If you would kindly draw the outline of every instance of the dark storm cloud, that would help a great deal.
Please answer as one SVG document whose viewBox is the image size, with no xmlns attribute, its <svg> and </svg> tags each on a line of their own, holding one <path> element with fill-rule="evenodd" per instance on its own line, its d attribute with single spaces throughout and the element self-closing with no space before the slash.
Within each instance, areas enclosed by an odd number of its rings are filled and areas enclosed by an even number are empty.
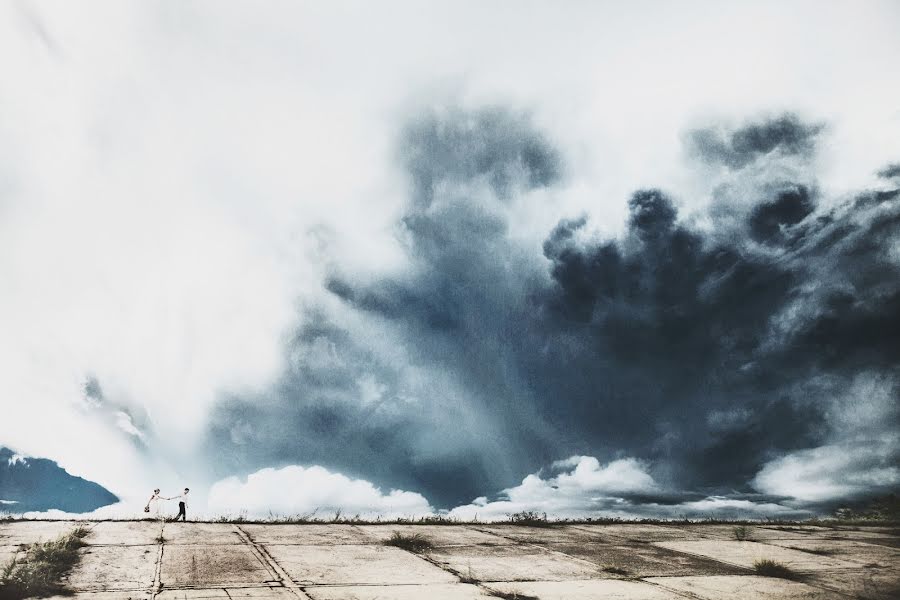
<svg viewBox="0 0 900 600">
<path fill-rule="evenodd" d="M 878 176 L 887 179 L 895 178 L 896 177 L 900 177 L 900 163 L 894 163 L 886 165 L 886 166 L 877 172 Z"/>
<path fill-rule="evenodd" d="M 815 208 L 812 194 L 805 186 L 800 185 L 779 192 L 773 199 L 762 202 L 754 207 L 748 223 L 752 237 L 759 242 L 770 242 L 783 241 L 783 232 L 789 227 L 798 223 L 808 216 Z"/>
<path fill-rule="evenodd" d="M 766 390 L 771 384 L 756 366 L 771 318 L 784 310 L 803 276 L 790 268 L 738 246 L 707 245 L 702 234 L 676 224 L 676 212 L 670 199 L 658 190 L 644 190 L 631 197 L 629 229 L 623 240 L 583 246 L 571 242 L 545 244 L 556 286 L 546 294 L 548 337 L 548 357 L 556 370 L 576 359 L 578 383 L 569 390 L 569 404 L 581 418 L 584 438 L 610 439 L 609 425 L 614 425 L 613 437 L 619 445 L 649 448 L 661 440 L 660 453 L 687 452 L 685 460 L 694 464 L 680 477 L 704 485 L 741 483 L 758 466 L 759 454 L 754 449 L 803 447 L 806 435 L 796 436 L 790 407 Z M 735 430 L 709 432 L 706 413 L 750 405 L 753 413 Z M 673 447 L 666 447 L 665 437 L 675 436 Z M 596 426 L 601 418 L 608 425 Z"/>
<path fill-rule="evenodd" d="M 431 203 L 439 186 L 449 184 L 468 184 L 481 179 L 489 184 L 498 197 L 507 199 L 517 185 L 534 188 L 550 186 L 560 178 L 561 158 L 556 149 L 549 144 L 545 136 L 535 130 L 527 116 L 513 113 L 500 106 L 476 111 L 463 111 L 455 108 L 440 112 L 427 112 L 406 127 L 400 139 L 401 159 L 410 177 L 414 201 L 425 206 Z"/>
<path fill-rule="evenodd" d="M 211 427 L 210 452 L 219 457 L 220 475 L 252 471 L 263 466 L 303 463 L 321 465 L 388 486 L 414 490 L 427 489 L 431 499 L 449 503 L 481 491 L 484 482 L 500 478 L 504 462 L 490 459 L 501 455 L 489 423 L 476 419 L 457 397 L 444 388 L 444 380 L 429 371 L 427 379 L 419 381 L 415 374 L 420 357 L 407 357 L 413 366 L 398 366 L 395 361 L 372 350 L 368 336 L 353 336 L 325 316 L 314 313 L 289 344 L 289 366 L 276 387 L 261 397 L 234 397 L 219 404 Z M 379 387 L 377 397 L 366 397 L 365 382 L 369 376 Z"/>
<path fill-rule="evenodd" d="M 373 344 L 364 337 L 383 335 L 370 331 L 355 339 L 323 317 L 313 332 L 304 327 L 289 350 L 322 357 L 324 347 L 341 358 L 341 367 L 324 363 L 317 371 L 308 367 L 287 373 L 270 403 L 237 399 L 220 406 L 212 440 L 229 445 L 236 422 L 254 430 L 260 421 L 271 420 L 279 443 L 249 443 L 235 453 L 246 458 L 245 470 L 274 463 L 313 462 L 370 478 L 382 484 L 427 491 L 428 498 L 444 506 L 467 501 L 495 483 L 513 484 L 536 458 L 557 459 L 543 440 L 551 438 L 535 417 L 509 419 L 509 415 L 530 415 L 527 392 L 516 369 L 513 343 L 528 307 L 529 273 L 538 273 L 540 256 L 515 247 L 507 238 L 506 204 L 511 196 L 546 186 L 558 179 L 561 160 L 557 151 L 530 124 L 526 116 L 494 108 L 475 112 L 430 113 L 406 127 L 401 138 L 402 160 L 410 174 L 411 200 L 398 234 L 406 242 L 415 267 L 408 277 L 358 286 L 335 273 L 325 285 L 355 309 L 385 318 L 394 345 L 403 349 L 412 368 L 424 372 L 428 378 L 416 388 L 395 363 L 365 349 Z M 386 388 L 380 412 L 360 402 L 359 380 L 369 374 Z M 310 430 L 310 423 L 326 421 L 318 431 Z"/>
<path fill-rule="evenodd" d="M 852 391 L 862 375 L 874 374 L 889 387 L 899 379 L 900 273 L 896 249 L 900 233 L 900 202 L 897 190 L 865 193 L 829 209 L 819 208 L 815 185 L 783 178 L 730 189 L 749 189 L 744 208 L 715 204 L 711 210 L 732 214 L 714 233 L 689 226 L 665 191 L 645 188 L 631 196 L 626 231 L 618 239 L 589 241 L 589 216 L 561 220 L 540 247 L 527 247 L 508 235 L 510 200 L 556 183 L 561 173 L 561 156 L 524 116 L 496 109 L 426 114 L 403 131 L 401 159 L 409 174 L 411 199 L 398 227 L 412 264 L 407 274 L 360 284 L 336 271 L 325 285 L 350 310 L 371 318 L 370 330 L 351 330 L 322 315 L 307 321 L 289 347 L 291 365 L 276 388 L 260 398 L 233 398 L 219 406 L 210 439 L 224 473 L 294 462 L 320 464 L 386 484 L 420 491 L 441 507 L 518 484 L 523 476 L 554 460 L 577 454 L 610 459 L 622 455 L 648 459 L 665 490 L 653 498 L 661 505 L 720 491 L 750 493 L 753 476 L 774 459 L 844 439 L 834 425 L 836 398 L 867 404 Z M 768 168 L 784 158 L 812 155 L 821 127 L 787 115 L 730 131 L 708 129 L 690 135 L 691 147 L 704 160 L 721 161 L 741 178 L 741 168 L 753 162 Z M 874 431 L 856 430 L 863 435 L 895 431 L 899 414 L 887 410 Z M 378 400 L 362 401 L 360 383 L 368 377 L 379 384 Z"/>
<path fill-rule="evenodd" d="M 596 390 L 604 385 L 627 389 L 631 402 L 620 404 L 619 413 L 635 411 L 630 435 L 640 439 L 639 414 L 647 415 L 649 423 L 673 424 L 676 444 L 665 452 L 686 452 L 683 479 L 706 485 L 741 483 L 771 457 L 788 450 L 813 446 L 825 436 L 824 413 L 831 409 L 826 399 L 841 393 L 858 374 L 868 369 L 896 375 L 898 362 L 897 336 L 900 331 L 900 270 L 893 252 L 900 234 L 900 204 L 897 191 L 863 194 L 845 205 L 815 215 L 810 195 L 801 187 L 758 204 L 750 215 L 750 238 L 710 238 L 676 223 L 671 201 L 658 191 L 638 191 L 631 200 L 632 216 L 625 239 L 580 247 L 558 229 L 545 246 L 557 287 L 547 298 L 568 346 L 577 338 L 579 356 L 589 355 L 596 365 L 591 376 L 583 376 L 582 390 Z M 736 427 L 722 427 L 706 418 L 712 413 L 742 412 Z M 895 412 L 884 426 L 887 432 L 897 425 Z M 584 324 L 573 333 L 572 322 Z"/>
<path fill-rule="evenodd" d="M 775 152 L 785 155 L 809 155 L 814 152 L 816 140 L 823 129 L 822 125 L 805 123 L 796 115 L 790 113 L 757 122 L 752 122 L 733 130 L 718 128 L 708 128 L 692 131 L 688 137 L 690 149 L 703 160 L 721 163 L 732 168 L 741 168 L 758 159 Z"/>
</svg>

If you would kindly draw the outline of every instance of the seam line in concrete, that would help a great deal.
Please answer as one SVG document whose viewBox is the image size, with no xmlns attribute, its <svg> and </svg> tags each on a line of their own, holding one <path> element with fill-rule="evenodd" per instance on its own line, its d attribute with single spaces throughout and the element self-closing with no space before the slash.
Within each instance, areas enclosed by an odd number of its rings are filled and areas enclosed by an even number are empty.
<svg viewBox="0 0 900 600">
<path fill-rule="evenodd" d="M 796 572 L 806 577 L 820 573 L 848 571 L 855 571 L 857 570 L 846 566 L 845 568 L 827 569 L 812 571 L 804 571 L 797 568 Z M 811 588 L 823 590 L 829 592 L 835 592 L 846 596 L 845 592 L 831 588 L 818 582 L 812 583 L 808 581 L 798 581 Z M 744 576 L 758 576 L 754 570 L 741 565 L 720 559 L 711 559 L 713 560 L 748 571 Z M 712 558 L 682 550 L 678 550 L 668 549 L 680 553 L 700 558 Z M 760 544 L 775 547 L 779 547 L 772 544 L 768 544 L 764 542 L 755 542 Z"/>
<path fill-rule="evenodd" d="M 164 522 L 161 526 L 159 536 L 157 558 L 154 573 L 154 578 L 150 588 L 151 599 L 155 599 L 161 590 L 161 569 L 164 550 L 164 530 L 165 526 Z"/>
<path fill-rule="evenodd" d="M 458 578 L 460 584 L 466 584 L 473 585 L 484 591 L 488 592 L 492 597 L 494 590 L 486 586 L 484 582 L 464 577 L 457 571 L 448 565 L 439 562 L 426 554 L 419 554 L 405 550 L 404 551 L 413 555 Z M 421 585 L 419 584 L 406 584 L 409 585 Z"/>
<path fill-rule="evenodd" d="M 290 576 L 277 562 L 268 552 L 263 545 L 255 543 L 246 532 L 237 524 L 232 525 L 244 543 L 248 545 L 267 567 L 280 581 L 283 586 L 297 597 L 309 600 L 309 596 L 305 593 L 301 587 L 296 584 Z"/>
<path fill-rule="evenodd" d="M 566 553 L 535 544 L 523 542 L 494 531 L 487 531 L 474 527 L 468 526 L 473 530 L 498 536 L 513 542 L 517 544 L 545 550 L 550 553 L 560 555 L 572 560 L 588 565 L 595 569 L 599 572 L 600 568 L 597 564 L 587 560 L 567 554 Z M 689 598 L 699 598 L 691 594 L 692 595 L 686 595 L 681 592 L 660 586 L 644 580 L 642 579 L 629 579 L 632 581 L 637 581 L 663 589 L 667 592 Z M 582 528 L 578 530 L 584 531 Z"/>
<path fill-rule="evenodd" d="M 563 557 L 590 567 L 599 572 L 601 568 L 597 564 L 587 560 L 544 546 L 520 540 L 490 531 L 484 531 L 473 527 L 473 529 L 482 533 L 489 533 L 513 542 L 516 545 L 534 548 L 545 552 Z"/>
</svg>

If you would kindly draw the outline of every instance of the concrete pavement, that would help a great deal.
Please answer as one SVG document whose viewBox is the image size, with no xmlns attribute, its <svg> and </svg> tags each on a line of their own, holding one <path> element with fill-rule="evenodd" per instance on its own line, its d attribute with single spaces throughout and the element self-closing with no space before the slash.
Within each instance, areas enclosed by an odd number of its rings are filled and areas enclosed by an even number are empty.
<svg viewBox="0 0 900 600">
<path fill-rule="evenodd" d="M 468 525 L 413 525 L 162 523 L 144 521 L 82 523 L 91 529 L 81 561 L 67 582 L 77 598 L 164 600 L 214 598 L 269 598 L 327 600 L 464 600 L 484 598 L 559 599 L 616 598 L 637 600 L 822 599 L 900 599 L 900 530 L 887 527 L 827 527 L 792 525 L 748 525 L 750 540 L 735 541 L 732 526 L 695 524 L 588 524 L 529 527 L 500 524 Z M 0 560 L 22 555 L 18 545 L 50 539 L 73 528 L 75 522 L 0 522 Z M 790 567 L 798 576 L 792 581 L 755 575 L 752 564 L 759 559 L 773 559 Z M 433 547 L 419 554 L 382 544 L 395 533 L 422 535 Z"/>
</svg>

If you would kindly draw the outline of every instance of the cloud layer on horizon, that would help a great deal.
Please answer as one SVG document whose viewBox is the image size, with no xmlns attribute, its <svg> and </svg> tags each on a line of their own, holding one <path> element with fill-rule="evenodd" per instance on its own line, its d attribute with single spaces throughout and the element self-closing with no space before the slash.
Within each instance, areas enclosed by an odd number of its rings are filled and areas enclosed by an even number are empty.
<svg viewBox="0 0 900 600">
<path fill-rule="evenodd" d="M 383 493 L 368 481 L 353 479 L 317 466 L 306 468 L 298 466 L 288 466 L 280 469 L 264 469 L 248 475 L 244 480 L 232 477 L 216 482 L 210 489 L 206 510 L 212 515 L 249 515 L 255 517 L 301 516 L 311 519 L 326 519 L 341 515 L 348 518 L 359 516 L 363 518 L 396 518 L 429 515 L 435 511 L 419 493 L 396 490 Z"/>
</svg>

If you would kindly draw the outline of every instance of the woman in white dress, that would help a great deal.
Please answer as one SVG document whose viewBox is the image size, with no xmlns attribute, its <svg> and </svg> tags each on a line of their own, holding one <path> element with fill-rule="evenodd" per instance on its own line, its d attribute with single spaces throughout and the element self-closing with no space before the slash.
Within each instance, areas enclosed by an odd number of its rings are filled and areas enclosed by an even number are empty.
<svg viewBox="0 0 900 600">
<path fill-rule="evenodd" d="M 153 492 L 144 509 L 144 513 L 150 513 L 154 519 L 162 519 L 162 498 L 160 495 L 160 489 L 156 488 Z"/>
</svg>

